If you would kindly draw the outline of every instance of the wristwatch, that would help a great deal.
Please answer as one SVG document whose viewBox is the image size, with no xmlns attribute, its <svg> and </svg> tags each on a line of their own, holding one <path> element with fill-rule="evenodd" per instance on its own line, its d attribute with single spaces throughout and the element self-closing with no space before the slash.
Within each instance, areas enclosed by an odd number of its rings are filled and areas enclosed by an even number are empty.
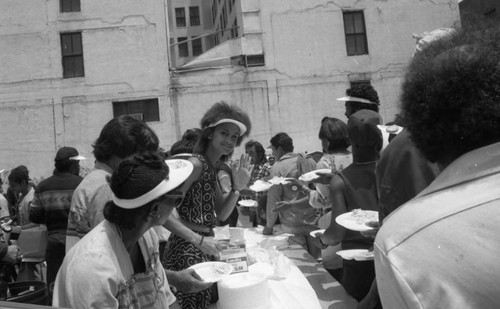
<svg viewBox="0 0 500 309">
<path fill-rule="evenodd" d="M 237 195 L 240 195 L 240 190 L 236 190 L 232 189 L 232 192 Z"/>
</svg>

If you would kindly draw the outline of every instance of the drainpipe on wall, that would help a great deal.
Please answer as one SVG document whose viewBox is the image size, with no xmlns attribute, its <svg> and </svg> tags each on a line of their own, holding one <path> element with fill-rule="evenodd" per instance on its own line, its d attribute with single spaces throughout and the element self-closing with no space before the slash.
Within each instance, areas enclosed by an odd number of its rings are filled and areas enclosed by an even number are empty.
<svg viewBox="0 0 500 309">
<path fill-rule="evenodd" d="M 167 2 L 170 0 L 164 0 L 164 11 L 165 21 L 166 43 L 168 68 L 169 82 L 169 92 L 170 106 L 173 111 L 172 116 L 176 134 L 178 140 L 181 136 L 181 133 L 179 116 L 178 97 L 178 82 L 176 78 L 174 78 L 172 71 L 172 58 L 170 46 L 169 18 L 168 11 L 168 6 Z"/>
</svg>

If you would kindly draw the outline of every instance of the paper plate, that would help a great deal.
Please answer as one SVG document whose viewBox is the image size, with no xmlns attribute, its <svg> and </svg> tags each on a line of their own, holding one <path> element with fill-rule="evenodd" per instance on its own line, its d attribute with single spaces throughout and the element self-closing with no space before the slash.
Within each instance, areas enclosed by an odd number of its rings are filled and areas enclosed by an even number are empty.
<svg viewBox="0 0 500 309">
<path fill-rule="evenodd" d="M 221 262 L 205 262 L 193 265 L 188 268 L 195 270 L 198 275 L 206 282 L 216 282 L 230 275 L 233 270 L 233 266 L 227 263 Z"/>
<path fill-rule="evenodd" d="M 335 218 L 336 223 L 348 229 L 361 232 L 365 231 L 369 231 L 375 228 L 366 224 L 371 221 L 378 222 L 378 212 L 369 210 L 356 209 L 354 210 L 340 215 Z"/>
<path fill-rule="evenodd" d="M 248 188 L 252 190 L 253 191 L 258 192 L 267 191 L 272 185 L 271 183 L 260 180 L 256 180 L 253 185 Z"/>
<path fill-rule="evenodd" d="M 315 230 L 310 232 L 309 234 L 311 235 L 309 236 L 316 237 L 316 234 L 324 234 L 325 230 L 326 229 L 318 229 L 320 230 Z"/>
<path fill-rule="evenodd" d="M 269 183 L 273 185 L 282 184 L 286 184 L 290 182 L 284 177 L 278 177 L 276 176 L 271 179 L 268 180 Z"/>
<path fill-rule="evenodd" d="M 336 252 L 336 254 L 347 260 L 351 260 L 353 259 L 357 261 L 366 261 L 373 260 L 374 258 L 374 252 L 366 249 L 352 249 L 350 250 L 341 250 Z"/>
<path fill-rule="evenodd" d="M 247 199 L 246 200 L 242 200 L 238 201 L 238 203 L 240 206 L 249 207 L 257 207 L 258 205 L 258 204 L 255 200 Z"/>
<path fill-rule="evenodd" d="M 384 131 L 390 134 L 394 134 L 396 135 L 400 133 L 401 133 L 404 128 L 400 126 L 396 125 L 377 125 L 378 128 L 382 131 Z"/>
<path fill-rule="evenodd" d="M 331 172 L 331 169 L 318 169 L 304 174 L 299 177 L 298 179 L 305 182 L 309 182 L 314 180 L 320 177 L 316 172 L 327 173 Z"/>
</svg>

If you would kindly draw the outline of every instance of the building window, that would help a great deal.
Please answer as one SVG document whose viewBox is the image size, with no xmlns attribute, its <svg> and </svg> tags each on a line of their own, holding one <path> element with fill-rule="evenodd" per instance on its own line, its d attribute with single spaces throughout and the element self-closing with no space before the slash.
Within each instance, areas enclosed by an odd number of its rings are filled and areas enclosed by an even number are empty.
<svg viewBox="0 0 500 309">
<path fill-rule="evenodd" d="M 347 55 L 350 56 L 357 55 L 368 54 L 367 38 L 363 11 L 354 11 L 352 12 L 344 12 L 343 14 L 345 35 L 346 39 Z"/>
<path fill-rule="evenodd" d="M 193 36 L 192 44 L 192 48 L 193 56 L 197 56 L 203 53 L 202 44 L 202 39 L 200 38 L 196 38 L 196 40 Z"/>
<path fill-rule="evenodd" d="M 145 122 L 158 121 L 160 120 L 159 115 L 159 107 L 158 100 L 156 97 L 155 99 L 135 100 L 131 101 L 113 102 L 113 114 L 115 118 L 116 118 L 122 115 L 129 115 L 135 118 L 145 121 Z"/>
<path fill-rule="evenodd" d="M 227 10 L 225 5 L 224 4 L 222 11 L 222 29 L 227 29 Z"/>
<path fill-rule="evenodd" d="M 77 32 L 73 33 L 64 33 L 60 35 L 61 39 L 61 49 L 63 72 L 63 77 L 66 78 L 79 77 L 84 76 L 83 52 L 82 45 L 82 41 L 81 32 Z"/>
<path fill-rule="evenodd" d="M 80 0 L 60 0 L 60 12 L 79 12 L 80 10 Z"/>
<path fill-rule="evenodd" d="M 189 7 L 190 22 L 190 26 L 199 26 L 200 24 L 200 16 L 199 7 L 195 6 L 197 7 Z"/>
<path fill-rule="evenodd" d="M 189 55 L 188 47 L 188 43 L 183 41 L 187 41 L 187 37 L 180 37 L 177 39 L 178 45 L 179 57 L 188 57 Z M 180 42 L 185 42 L 183 43 Z"/>
<path fill-rule="evenodd" d="M 235 19 L 232 25 L 231 34 L 233 38 L 237 38 L 238 36 L 238 29 L 237 20 Z"/>
<path fill-rule="evenodd" d="M 185 9 L 183 8 L 175 8 L 176 22 L 176 26 L 179 27 L 186 27 L 186 22 Z"/>
</svg>

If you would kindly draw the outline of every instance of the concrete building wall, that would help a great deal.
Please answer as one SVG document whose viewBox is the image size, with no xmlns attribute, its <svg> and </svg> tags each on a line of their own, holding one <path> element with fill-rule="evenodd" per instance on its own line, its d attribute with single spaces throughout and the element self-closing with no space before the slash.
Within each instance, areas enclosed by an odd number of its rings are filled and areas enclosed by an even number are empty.
<svg viewBox="0 0 500 309">
<path fill-rule="evenodd" d="M 93 167 L 92 145 L 104 124 L 113 117 L 112 102 L 148 98 L 159 98 L 161 127 L 158 123 L 151 123 L 162 139 L 172 138 L 168 130 L 162 129 L 172 123 L 167 93 L 169 84 L 165 2 L 161 0 L 140 1 L 136 0 L 106 1 L 89 0 L 81 1 L 81 12 L 60 13 L 58 0 L 0 1 L 0 120 L 2 131 L 0 135 L 0 168 L 10 169 L 21 164 L 27 165 L 33 178 L 48 177 L 53 169 L 53 161 L 56 150 L 63 145 L 75 146 L 88 159 L 82 163 L 86 167 Z M 82 40 L 85 77 L 62 78 L 62 70 L 60 32 L 82 31 Z"/>
<path fill-rule="evenodd" d="M 210 8 L 209 1 L 205 0 L 168 0 L 169 16 L 170 44 L 178 43 L 178 38 L 186 38 L 191 39 L 195 37 L 206 35 L 213 32 L 212 22 L 210 14 Z M 171 59 L 173 67 L 177 67 L 188 62 L 194 58 L 193 51 L 193 46 L 190 40 L 187 45 L 188 47 L 188 57 L 181 57 L 179 54 L 179 49 L 178 45 L 173 45 L 171 49 L 172 58 Z M 200 14 L 200 25 L 194 26 L 190 24 L 189 7 L 198 7 Z M 186 27 L 177 27 L 175 9 L 178 8 L 184 8 L 186 16 Z M 213 46 L 213 37 L 209 36 L 204 36 L 202 39 L 202 48 L 204 52 Z"/>
<path fill-rule="evenodd" d="M 201 113 L 212 103 L 221 100 L 237 104 L 249 112 L 254 125 L 251 136 L 266 146 L 273 135 L 281 131 L 287 132 L 293 137 L 296 151 L 310 151 L 321 150 L 320 142 L 317 137 L 320 120 L 325 116 L 336 117 L 346 121 L 344 103 L 334 100 L 344 95 L 351 81 L 368 79 L 378 92 L 381 103 L 381 114 L 385 121 L 391 121 L 398 110 L 399 94 L 405 68 L 415 48 L 415 41 L 412 34 L 455 25 L 460 21 L 457 1 L 414 1 L 410 0 L 388 1 L 326 1 L 314 0 L 260 1 L 244 0 L 244 6 L 253 8 L 260 20 L 265 61 L 264 67 L 238 67 L 215 70 L 190 72 L 176 75 L 177 84 L 172 101 L 178 106 L 181 115 L 191 113 L 194 106 L 199 106 L 197 117 L 180 118 L 181 131 L 197 125 Z M 357 56 L 347 56 L 342 11 L 363 10 L 365 19 L 369 54 Z M 243 30 L 248 25 L 242 24 Z"/>
<path fill-rule="evenodd" d="M 267 146 L 271 136 L 283 130 L 293 137 L 297 151 L 321 150 L 317 134 L 321 118 L 327 115 L 345 120 L 344 105 L 334 99 L 344 95 L 352 80 L 369 79 L 378 92 L 381 102 L 381 114 L 388 122 L 397 111 L 399 89 L 406 65 L 414 49 L 415 43 L 410 34 L 452 25 L 460 19 L 456 1 L 372 0 L 305 1 L 293 0 L 272 1 L 254 0 L 237 0 L 235 6 L 246 12 L 242 19 L 243 51 L 252 51 L 253 44 L 260 45 L 254 50 L 264 50 L 265 66 L 247 67 L 239 65 L 169 74 L 167 8 L 170 0 L 82 1 L 81 13 L 60 13 L 57 0 L 26 0 L 0 1 L 0 121 L 3 127 L 0 136 L 0 169 L 10 169 L 20 164 L 28 165 L 34 178 L 49 176 L 53 168 L 53 157 L 58 147 L 65 145 L 76 146 L 88 160 L 82 164 L 86 167 L 93 167 L 92 144 L 104 124 L 113 117 L 112 102 L 154 98 L 159 99 L 160 121 L 149 123 L 159 136 L 163 147 L 168 149 L 186 129 L 199 126 L 200 117 L 212 103 L 222 100 L 239 105 L 248 112 L 253 122 L 252 137 Z M 341 10 L 363 9 L 368 33 L 369 55 L 347 56 Z M 62 79 L 60 32 L 82 31 L 85 77 Z"/>
</svg>

